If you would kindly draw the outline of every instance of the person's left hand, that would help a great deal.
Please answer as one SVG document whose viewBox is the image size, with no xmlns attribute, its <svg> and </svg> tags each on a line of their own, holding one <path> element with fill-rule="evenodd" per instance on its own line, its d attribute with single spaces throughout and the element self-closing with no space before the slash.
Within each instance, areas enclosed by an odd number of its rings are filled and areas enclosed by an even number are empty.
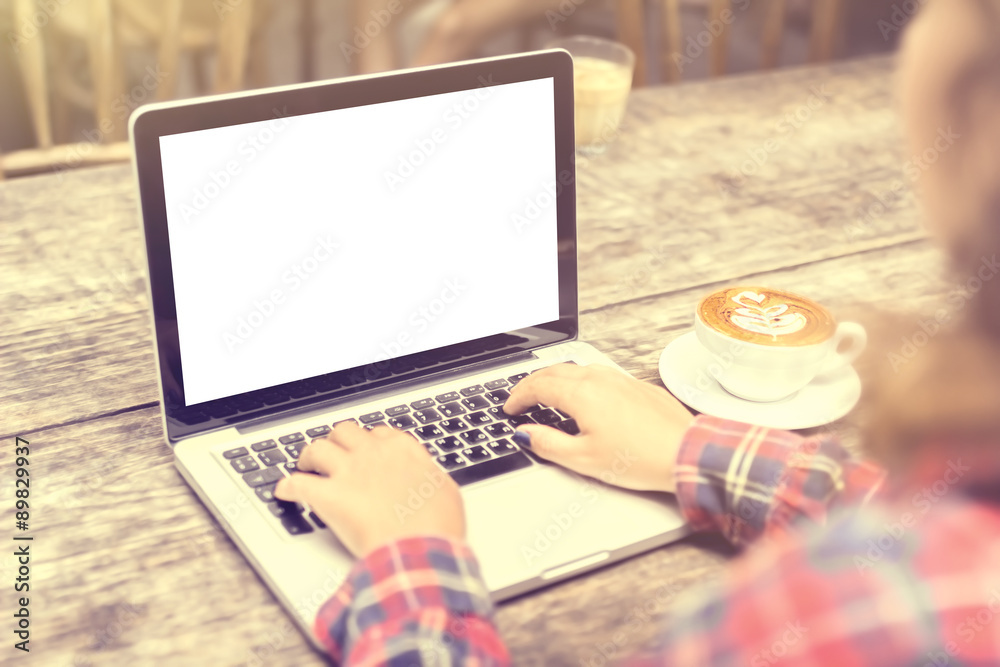
<svg viewBox="0 0 1000 667">
<path fill-rule="evenodd" d="M 459 488 L 449 475 L 438 468 L 424 447 L 409 434 L 386 426 L 377 427 L 370 432 L 349 422 L 336 426 L 326 438 L 314 440 L 304 448 L 297 464 L 301 471 L 314 471 L 320 474 L 296 473 L 280 481 L 275 490 L 278 499 L 308 504 L 355 556 L 362 557 L 383 544 L 409 536 L 430 536 L 459 539 L 465 538 L 465 515 Z"/>
</svg>

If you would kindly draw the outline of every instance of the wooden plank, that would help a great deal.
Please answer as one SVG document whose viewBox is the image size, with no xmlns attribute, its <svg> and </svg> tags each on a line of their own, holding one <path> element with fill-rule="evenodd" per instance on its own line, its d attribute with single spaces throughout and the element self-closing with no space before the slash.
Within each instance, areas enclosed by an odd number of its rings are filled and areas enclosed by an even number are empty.
<svg viewBox="0 0 1000 667">
<path fill-rule="evenodd" d="M 33 491 L 32 532 L 36 549 L 46 554 L 33 571 L 33 637 L 47 664 L 72 664 L 78 658 L 97 664 L 182 664 L 195 659 L 210 664 L 244 663 L 258 655 L 281 664 L 323 665 L 296 630 L 287 630 L 287 617 L 173 467 L 171 451 L 163 442 L 158 408 L 147 408 L 58 428 L 19 433 L 31 442 Z M 716 539 L 697 537 L 501 605 L 497 624 L 518 665 L 581 664 L 620 632 L 626 632 L 618 647 L 620 655 L 651 646 L 679 594 L 718 577 L 728 555 Z M 794 289 L 813 296 L 843 316 L 855 303 L 910 311 L 913 325 L 947 305 L 946 296 L 955 285 L 943 277 L 939 253 L 925 241 L 747 277 L 747 281 Z M 584 315 L 584 332 L 635 376 L 658 384 L 656 363 L 662 346 L 690 328 L 699 288 L 666 296 L 644 298 Z M 5 484 L 0 492 L 0 520 L 12 524 L 12 488 Z M 628 620 L 638 605 L 650 618 L 638 628 Z M 12 566 L 8 558 L 0 566 L 6 576 Z"/>
<path fill-rule="evenodd" d="M 898 130 L 887 85 L 892 70 L 889 59 L 875 60 L 636 92 L 622 135 L 606 154 L 579 164 L 580 296 L 583 310 L 717 284 L 746 275 L 904 243 L 922 236 L 909 187 L 898 197 L 890 187 L 902 178 L 895 137 Z M 12 379 L 0 386 L 6 430 L 66 423 L 157 401 L 144 281 L 145 271 L 131 172 L 123 166 L 70 172 L 0 184 L 3 233 L 9 241 L 0 246 L 0 266 L 18 278 L 0 284 L 1 368 Z M 810 117 L 793 131 L 779 132 L 775 124 L 806 109 Z M 858 222 L 856 209 L 877 205 L 889 195 L 889 211 Z M 740 170 L 756 151 L 765 151 L 764 164 L 745 176 Z M 825 85 L 828 98 L 815 110 L 810 109 L 811 88 Z"/>
<path fill-rule="evenodd" d="M 769 0 L 766 6 L 762 39 L 762 51 L 761 68 L 766 69 L 772 69 L 776 67 L 780 59 L 786 16 L 786 0 Z"/>
</svg>

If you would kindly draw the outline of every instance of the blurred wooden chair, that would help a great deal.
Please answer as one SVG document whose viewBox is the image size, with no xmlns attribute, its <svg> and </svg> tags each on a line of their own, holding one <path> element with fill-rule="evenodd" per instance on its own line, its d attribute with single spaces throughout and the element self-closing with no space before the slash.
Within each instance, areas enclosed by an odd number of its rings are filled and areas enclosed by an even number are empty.
<svg viewBox="0 0 1000 667">
<path fill-rule="evenodd" d="M 257 51 L 257 63 L 264 62 L 259 46 L 252 48 L 252 42 L 259 34 L 269 3 L 265 0 L 83 0 L 61 5 L 50 14 L 35 0 L 13 0 L 14 26 L 37 25 L 39 15 L 49 18 L 33 37 L 17 40 L 19 67 L 34 128 L 36 147 L 0 155 L 0 178 L 128 160 L 127 116 L 140 102 L 175 98 L 182 53 L 192 55 L 196 60 L 195 76 L 198 92 L 228 92 L 244 88 L 250 51 Z M 87 141 L 67 144 L 58 129 L 73 103 L 92 109 L 95 125 Z M 67 74 L 67 66 L 52 54 L 65 55 L 67 43 L 85 44 L 91 90 L 82 90 Z M 140 84 L 127 91 L 124 53 L 138 49 L 154 50 L 157 65 L 147 71 Z M 203 62 L 214 51 L 216 58 L 215 82 L 209 86 L 203 77 Z M 250 73 L 256 85 L 262 85 L 263 71 L 260 65 Z"/>
<path fill-rule="evenodd" d="M 726 13 L 738 14 L 732 0 L 647 0 L 659 3 L 662 15 L 662 70 L 667 81 L 681 81 L 685 54 L 681 18 L 682 4 L 697 4 L 705 10 L 707 21 L 719 29 L 705 49 L 709 55 L 709 71 L 713 77 L 726 74 L 729 54 L 731 26 L 740 16 L 727 22 L 722 20 Z M 811 0 L 811 26 L 809 56 L 810 62 L 824 62 L 830 60 L 834 55 L 842 24 L 845 0 Z M 636 52 L 636 86 L 646 82 L 647 58 L 644 28 L 647 22 L 644 0 L 616 0 L 620 39 Z M 779 62 L 785 31 L 789 0 L 761 0 L 755 8 L 762 13 L 761 56 L 761 69 L 773 69 Z"/>
</svg>

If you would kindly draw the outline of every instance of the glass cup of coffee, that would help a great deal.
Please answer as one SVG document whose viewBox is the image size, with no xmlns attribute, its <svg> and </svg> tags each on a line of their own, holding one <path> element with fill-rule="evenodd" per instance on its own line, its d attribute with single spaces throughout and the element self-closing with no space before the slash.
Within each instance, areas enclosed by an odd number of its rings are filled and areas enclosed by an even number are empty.
<svg viewBox="0 0 1000 667">
<path fill-rule="evenodd" d="M 742 286 L 723 289 L 704 297 L 697 307 L 695 325 L 696 337 L 714 358 L 708 371 L 728 392 L 739 398 L 756 402 L 775 402 L 795 394 L 819 376 L 828 374 L 854 362 L 867 344 L 867 334 L 861 325 L 849 322 L 837 323 L 829 311 L 811 299 L 785 291 L 761 287 Z"/>
<path fill-rule="evenodd" d="M 623 44 L 601 38 L 588 36 L 576 36 L 552 42 L 551 48 L 563 48 L 573 57 L 574 72 L 576 147 L 579 154 L 588 156 L 603 153 L 608 145 L 617 135 L 626 108 L 634 71 L 635 54 Z"/>
</svg>

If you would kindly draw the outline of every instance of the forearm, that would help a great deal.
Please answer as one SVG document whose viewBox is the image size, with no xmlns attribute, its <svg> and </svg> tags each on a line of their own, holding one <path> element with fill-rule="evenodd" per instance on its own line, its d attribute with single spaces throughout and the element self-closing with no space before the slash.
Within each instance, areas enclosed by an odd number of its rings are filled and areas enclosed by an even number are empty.
<svg viewBox="0 0 1000 667">
<path fill-rule="evenodd" d="M 765 535 L 774 536 L 786 532 L 802 521 L 823 524 L 830 511 L 838 506 L 862 503 L 872 495 L 882 482 L 885 473 L 874 464 L 854 458 L 834 437 L 822 436 L 807 439 L 790 432 L 761 428 L 702 415 L 685 434 L 676 466 L 677 495 L 685 516 L 696 530 L 719 530 L 735 545 L 745 545 Z"/>
<path fill-rule="evenodd" d="M 465 543 L 436 538 L 409 538 L 379 548 L 357 563 L 343 587 L 321 608 L 313 630 L 335 661 L 345 664 L 392 664 L 433 665 L 459 664 L 502 665 L 510 663 L 506 650 L 491 622 L 492 606 L 473 554 Z"/>
</svg>

